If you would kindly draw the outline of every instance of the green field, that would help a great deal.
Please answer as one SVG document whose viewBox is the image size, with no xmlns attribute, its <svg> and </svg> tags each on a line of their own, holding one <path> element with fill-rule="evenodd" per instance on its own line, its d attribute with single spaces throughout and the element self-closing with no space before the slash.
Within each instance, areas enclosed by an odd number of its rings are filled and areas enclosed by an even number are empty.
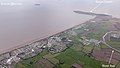
<svg viewBox="0 0 120 68">
<path fill-rule="evenodd" d="M 107 41 L 107 45 L 108 44 L 113 47 L 119 50 L 120 50 L 120 44 L 119 40 L 111 40 L 113 41 L 109 40 L 111 41 Z"/>
<path fill-rule="evenodd" d="M 66 51 L 62 53 L 55 57 L 56 58 L 59 60 L 64 60 L 64 64 L 60 64 L 61 68 L 70 68 L 72 64 L 78 62 L 76 63 L 81 63 L 84 67 L 82 68 L 100 68 L 102 63 L 99 61 L 93 59 L 89 57 L 83 53 L 78 51 L 76 51 L 72 49 L 67 49 Z"/>
<path fill-rule="evenodd" d="M 114 41 L 108 41 L 110 42 L 106 42 L 113 47 L 120 47 L 120 42 Z"/>
<path fill-rule="evenodd" d="M 63 52 L 55 54 L 52 54 L 47 51 L 44 51 L 36 56 L 32 58 L 24 59 L 26 60 L 21 61 L 15 65 L 15 68 L 35 68 L 35 66 L 37 62 L 38 61 L 44 58 L 46 58 L 55 65 L 55 68 L 69 68 L 73 65 L 71 64 L 78 63 L 84 66 L 82 67 L 84 68 L 100 68 L 102 64 L 103 63 L 92 58 L 85 54 L 92 52 L 90 51 L 93 49 L 94 45 L 84 45 L 79 41 L 80 37 L 76 36 L 74 36 L 70 38 L 74 41 L 73 42 L 72 46 L 67 49 Z M 98 49 L 98 47 L 95 47 L 95 49 Z"/>
<path fill-rule="evenodd" d="M 55 68 L 69 68 L 73 65 L 71 64 L 78 63 L 79 63 L 83 65 L 83 68 L 100 68 L 102 63 L 101 62 L 94 59 L 88 56 L 84 53 L 78 50 L 79 49 L 75 50 L 75 48 L 71 47 L 68 49 L 67 49 L 63 52 L 56 54 L 51 54 L 46 51 L 44 51 L 36 56 L 32 58 L 26 59 L 22 61 L 21 61 L 15 65 L 15 68 L 35 68 L 35 66 L 36 62 L 42 59 L 42 57 L 47 58 L 52 62 L 56 64 L 58 66 Z M 62 61 L 62 65 L 61 63 Z"/>
<path fill-rule="evenodd" d="M 44 51 L 41 53 L 40 53 L 34 57 L 26 59 L 25 59 L 22 61 L 21 61 L 16 64 L 15 63 L 15 68 L 34 68 L 35 63 L 41 59 L 42 59 L 42 57 L 47 54 L 48 54 L 48 51 L 44 50 L 46 51 Z"/>
</svg>

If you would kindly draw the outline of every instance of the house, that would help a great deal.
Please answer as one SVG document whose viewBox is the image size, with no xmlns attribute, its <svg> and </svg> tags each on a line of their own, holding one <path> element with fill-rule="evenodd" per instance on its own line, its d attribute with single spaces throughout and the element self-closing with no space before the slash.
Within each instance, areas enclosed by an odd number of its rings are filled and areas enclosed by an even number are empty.
<svg viewBox="0 0 120 68">
<path fill-rule="evenodd" d="M 97 45 L 97 47 L 100 43 L 101 42 L 95 39 L 90 39 L 90 41 L 88 42 L 95 44 L 93 45 Z"/>
<path fill-rule="evenodd" d="M 115 33 L 110 35 L 112 36 L 110 37 L 119 38 L 120 38 L 120 34 Z"/>
</svg>

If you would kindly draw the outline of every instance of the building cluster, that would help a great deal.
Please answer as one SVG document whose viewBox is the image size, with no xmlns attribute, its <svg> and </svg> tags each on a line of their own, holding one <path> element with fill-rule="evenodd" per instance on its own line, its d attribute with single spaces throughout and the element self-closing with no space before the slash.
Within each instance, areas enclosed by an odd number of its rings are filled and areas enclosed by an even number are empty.
<svg viewBox="0 0 120 68">
<path fill-rule="evenodd" d="M 14 64 L 24 59 L 32 57 L 38 54 L 39 53 L 40 53 L 45 49 L 49 51 L 51 53 L 56 53 L 60 52 L 64 50 L 69 46 L 67 45 L 73 41 L 71 40 L 66 37 L 62 37 L 62 35 L 60 35 L 64 33 L 64 32 L 60 34 L 54 35 L 50 37 L 37 41 L 24 46 L 19 48 L 6 53 L 0 55 L 0 68 L 12 68 L 13 64 Z"/>
<path fill-rule="evenodd" d="M 111 31 L 113 32 L 109 32 L 106 36 L 105 39 L 108 41 L 118 41 L 119 43 L 120 39 L 120 31 Z"/>
<path fill-rule="evenodd" d="M 81 37 L 80 41 L 84 44 L 82 45 L 86 45 L 95 44 L 93 45 L 100 46 L 98 45 L 102 42 L 101 41 L 94 39 L 88 39 L 85 37 Z"/>
<path fill-rule="evenodd" d="M 120 33 L 118 32 L 116 33 L 111 33 L 111 37 L 118 38 L 120 38 Z"/>
<path fill-rule="evenodd" d="M 34 56 L 43 51 L 44 47 L 47 42 L 45 40 L 41 40 L 41 41 L 34 42 L 28 45 L 26 45 L 22 47 L 11 51 L 0 55 L 0 68 L 13 68 L 11 66 L 16 63 L 23 59 L 29 58 Z"/>
</svg>

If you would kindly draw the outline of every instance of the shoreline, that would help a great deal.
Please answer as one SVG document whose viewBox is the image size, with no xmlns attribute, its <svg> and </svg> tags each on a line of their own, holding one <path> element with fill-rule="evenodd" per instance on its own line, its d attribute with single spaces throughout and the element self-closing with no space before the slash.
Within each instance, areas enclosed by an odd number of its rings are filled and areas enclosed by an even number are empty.
<svg viewBox="0 0 120 68">
<path fill-rule="evenodd" d="M 19 45 L 17 45 L 11 48 L 6 49 L 6 52 L 5 50 L 0 52 L 0 55 L 10 52 L 15 50 L 26 46 L 27 45 L 29 45 L 36 42 L 37 41 L 41 41 L 47 39 L 51 37 L 62 33 L 70 30 L 76 28 L 76 27 L 85 23 L 95 18 L 101 16 L 99 17 L 103 16 L 104 18 L 104 16 L 109 17 L 113 17 L 110 15 L 98 14 L 89 12 L 79 11 L 75 12 L 77 11 L 72 11 L 79 14 L 80 14 L 92 16 L 94 18 L 89 18 L 91 19 L 84 21 L 86 22 L 82 22 L 81 24 L 76 25 L 72 27 L 59 32 L 53 34 L 49 36 L 47 36 L 43 38 L 40 39 L 40 38 L 35 39 L 24 43 Z M 79 12 L 80 12 L 81 13 L 79 13 Z M 89 15 L 89 13 L 90 13 L 90 14 Z"/>
<path fill-rule="evenodd" d="M 23 43 L 19 45 L 17 45 L 13 47 L 7 49 L 0 52 L 0 55 L 13 51 L 20 48 L 25 47 L 25 46 L 33 43 L 37 41 L 42 41 L 40 40 L 48 39 L 48 38 L 62 33 L 77 27 L 78 26 L 83 24 L 90 20 L 95 18 L 94 16 L 93 18 L 89 18 L 91 19 L 84 21 L 86 22 L 82 22 L 81 24 L 76 25 L 72 27 L 59 32 L 53 34 L 49 36 L 44 37 L 40 39 L 41 38 L 34 39 L 30 41 Z"/>
</svg>

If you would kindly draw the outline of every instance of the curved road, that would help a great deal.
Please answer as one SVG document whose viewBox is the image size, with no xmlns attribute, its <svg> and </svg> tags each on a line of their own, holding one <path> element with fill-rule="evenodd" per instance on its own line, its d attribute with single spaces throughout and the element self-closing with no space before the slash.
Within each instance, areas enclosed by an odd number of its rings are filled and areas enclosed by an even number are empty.
<svg viewBox="0 0 120 68">
<path fill-rule="evenodd" d="M 108 32 L 102 37 L 102 41 L 105 45 L 114 50 L 120 53 L 120 50 L 117 49 L 113 47 L 106 43 L 105 37 L 110 33 L 115 32 L 119 32 L 117 31 L 111 31 L 109 32 Z"/>
</svg>

